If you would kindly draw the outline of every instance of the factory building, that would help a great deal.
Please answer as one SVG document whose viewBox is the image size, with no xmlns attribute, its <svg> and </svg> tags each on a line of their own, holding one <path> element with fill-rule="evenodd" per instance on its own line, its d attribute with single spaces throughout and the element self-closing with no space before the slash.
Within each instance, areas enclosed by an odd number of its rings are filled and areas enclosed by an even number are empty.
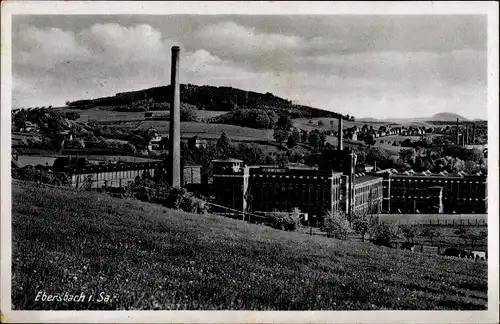
<svg viewBox="0 0 500 324">
<path fill-rule="evenodd" d="M 325 151 L 318 157 L 318 168 L 263 166 L 244 166 L 244 161 L 233 159 L 221 159 L 213 161 L 213 187 L 217 204 L 242 212 L 251 212 L 290 211 L 295 208 L 299 208 L 303 213 L 307 213 L 312 225 L 316 225 L 327 212 L 344 213 L 349 217 L 355 212 L 379 212 L 382 207 L 382 197 L 383 193 L 382 184 L 383 178 L 379 176 L 360 174 L 356 175 L 356 154 L 351 150 L 343 147 L 342 136 L 339 136 L 338 149 Z M 342 133 L 342 120 L 339 120 L 339 133 Z"/>
<path fill-rule="evenodd" d="M 443 172 L 434 175 L 428 171 L 420 173 L 385 170 L 366 173 L 357 164 L 357 155 L 351 150 L 344 147 L 340 135 L 337 149 L 324 151 L 317 157 L 318 165 L 317 169 L 295 168 L 280 168 L 276 166 L 245 166 L 244 161 L 233 159 L 213 160 L 213 187 L 217 204 L 231 208 L 240 212 L 251 212 L 290 211 L 294 208 L 298 208 L 303 212 L 308 214 L 312 224 L 316 225 L 328 211 L 345 213 L 349 219 L 356 213 L 366 213 L 370 214 L 383 213 L 487 213 L 487 183 L 486 176 L 481 174 L 468 175 L 464 173 L 450 174 Z M 342 122 L 339 120 L 339 134 L 342 134 Z"/>
<path fill-rule="evenodd" d="M 52 169 L 56 172 L 62 172 L 67 174 L 70 178 L 72 187 L 79 188 L 86 182 L 90 181 L 92 189 L 101 189 L 104 187 L 125 187 L 130 183 L 135 181 L 137 177 L 141 177 L 148 175 L 153 179 L 160 177 L 167 172 L 163 161 L 147 162 L 127 162 L 121 161 L 109 163 L 91 163 L 84 158 L 64 157 L 58 157 L 54 162 Z M 183 172 L 181 176 L 182 185 L 195 184 L 201 184 L 201 166 L 197 165 L 183 165 Z"/>
<path fill-rule="evenodd" d="M 465 213 L 487 213 L 487 177 L 481 174 L 449 173 L 443 172 L 439 173 L 423 172 L 419 173 L 413 172 L 398 172 L 394 169 L 377 171 L 375 175 L 384 177 L 383 186 L 384 197 L 382 207 L 382 212 L 389 213 Z"/>
<path fill-rule="evenodd" d="M 355 175 L 354 182 L 354 204 L 353 208 L 355 213 L 363 213 L 374 214 L 382 212 L 383 190 L 383 178 L 378 176 L 370 175 L 362 173 Z"/>
<path fill-rule="evenodd" d="M 308 213 L 313 226 L 327 211 L 340 212 L 344 207 L 341 203 L 343 199 L 342 186 L 344 182 L 342 173 L 332 171 L 308 169 L 269 167 L 249 167 L 249 186 L 247 192 L 248 212 L 266 211 L 291 211 L 295 208 L 299 208 L 304 213 Z"/>
</svg>

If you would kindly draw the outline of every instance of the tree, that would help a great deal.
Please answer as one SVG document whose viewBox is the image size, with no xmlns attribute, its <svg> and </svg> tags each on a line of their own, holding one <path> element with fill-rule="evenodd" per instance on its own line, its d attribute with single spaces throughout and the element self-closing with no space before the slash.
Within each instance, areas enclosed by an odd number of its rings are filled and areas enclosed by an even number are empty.
<svg viewBox="0 0 500 324">
<path fill-rule="evenodd" d="M 480 165 L 477 163 L 473 161 L 466 161 L 463 170 L 467 173 L 477 173 L 480 169 Z"/>
<path fill-rule="evenodd" d="M 361 239 L 363 243 L 365 239 L 365 235 L 370 232 L 370 229 L 374 227 L 377 223 L 378 220 L 377 217 L 372 217 L 367 215 L 367 213 L 359 212 L 355 212 L 351 223 L 352 229 L 357 233 L 361 235 Z"/>
<path fill-rule="evenodd" d="M 374 137 L 373 134 L 369 133 L 371 134 L 369 134 L 364 137 L 364 142 L 368 145 L 374 145 L 376 142 Z"/>
<path fill-rule="evenodd" d="M 458 158 L 456 158 L 456 160 L 453 164 L 453 171 L 455 172 L 459 172 L 464 170 L 465 165 L 464 161 L 463 161 Z"/>
<path fill-rule="evenodd" d="M 287 145 L 288 148 L 292 148 L 296 146 L 299 143 L 300 139 L 300 135 L 299 131 L 295 128 L 292 132 L 288 138 Z"/>
<path fill-rule="evenodd" d="M 303 130 L 300 131 L 301 135 L 301 140 L 299 140 L 303 143 L 307 143 L 308 141 L 309 133 L 307 131 Z"/>
<path fill-rule="evenodd" d="M 241 143 L 236 146 L 234 153 L 234 156 L 239 159 L 243 160 L 246 164 L 251 165 L 256 165 L 263 164 L 265 159 L 265 154 L 261 148 L 257 144 L 253 143 L 249 144 Z"/>
<path fill-rule="evenodd" d="M 432 227 L 427 226 L 420 232 L 419 236 L 425 237 L 429 239 L 431 241 L 431 245 L 435 244 L 434 243 L 434 239 L 438 238 L 441 236 L 441 232 L 437 229 Z"/>
<path fill-rule="evenodd" d="M 309 145 L 315 150 L 320 150 L 324 145 L 326 139 L 326 135 L 322 132 L 320 132 L 317 130 L 313 130 L 309 133 L 308 138 Z"/>
<path fill-rule="evenodd" d="M 281 145 L 283 145 L 283 143 L 287 141 L 289 134 L 288 132 L 282 129 L 276 128 L 278 129 L 274 129 L 273 134 L 274 139 Z"/>
<path fill-rule="evenodd" d="M 185 122 L 196 121 L 197 118 L 195 109 L 193 107 L 185 105 L 181 105 L 180 114 L 180 120 L 181 122 Z"/>
<path fill-rule="evenodd" d="M 218 139 L 217 144 L 217 149 L 222 158 L 230 158 L 233 152 L 233 147 L 231 142 L 229 138 L 225 132 L 222 132 L 221 137 Z"/>
<path fill-rule="evenodd" d="M 330 124 L 331 128 L 334 128 L 334 120 L 330 120 Z"/>
<path fill-rule="evenodd" d="M 277 122 L 276 127 L 283 130 L 288 131 L 293 127 L 292 123 L 288 115 L 288 114 L 283 113 L 285 114 L 280 115 Z"/>
<path fill-rule="evenodd" d="M 415 162 L 415 151 L 412 149 L 402 149 L 399 153 L 400 158 L 403 163 L 407 163 L 411 165 L 413 165 Z"/>
<path fill-rule="evenodd" d="M 408 139 L 403 140 L 400 145 L 400 146 L 405 147 L 414 147 L 414 144 L 411 139 L 407 138 Z"/>
<path fill-rule="evenodd" d="M 465 227 L 461 226 L 459 226 L 459 228 L 453 233 L 456 235 L 462 240 L 463 240 L 465 244 L 466 242 L 469 237 L 469 232 Z"/>
<path fill-rule="evenodd" d="M 415 225 L 401 224 L 403 225 L 399 225 L 399 229 L 407 241 L 412 243 L 414 242 L 414 238 L 417 234 L 417 229 Z"/>
<path fill-rule="evenodd" d="M 345 214 L 337 213 L 333 213 L 328 211 L 325 216 L 323 225 L 321 226 L 321 230 L 326 232 L 328 237 L 334 236 L 335 238 L 342 239 L 347 239 L 347 234 L 351 233 L 351 226 Z"/>
<path fill-rule="evenodd" d="M 374 244 L 381 245 L 389 247 L 393 247 L 392 246 L 393 241 L 399 237 L 397 228 L 394 224 L 388 223 L 380 223 L 375 226 L 373 231 L 372 240 Z"/>
<path fill-rule="evenodd" d="M 323 120 L 319 120 L 318 122 L 318 126 L 320 127 L 324 126 L 324 124 Z"/>
<path fill-rule="evenodd" d="M 280 154 L 276 156 L 276 164 L 280 167 L 282 168 L 285 167 L 288 162 L 288 158 L 286 154 Z"/>
</svg>

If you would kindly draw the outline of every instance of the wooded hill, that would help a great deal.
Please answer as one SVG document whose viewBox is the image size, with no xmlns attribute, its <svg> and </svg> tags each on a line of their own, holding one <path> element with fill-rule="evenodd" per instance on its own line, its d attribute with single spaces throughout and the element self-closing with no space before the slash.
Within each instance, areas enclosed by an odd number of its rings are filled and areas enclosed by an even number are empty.
<svg viewBox="0 0 500 324">
<path fill-rule="evenodd" d="M 288 112 L 291 118 L 307 118 L 324 117 L 335 118 L 342 117 L 349 120 L 350 116 L 302 105 L 295 105 L 291 101 L 276 96 L 268 92 L 265 94 L 228 87 L 200 86 L 189 84 L 181 84 L 181 102 L 195 106 L 198 110 L 232 111 L 240 108 L 263 109 Z M 85 100 L 80 100 L 66 103 L 71 108 L 81 109 L 90 108 L 98 106 L 107 106 L 128 105 L 138 101 L 147 100 L 152 100 L 156 102 L 169 102 L 170 85 L 166 86 L 156 87 L 142 90 L 119 93 L 114 96 Z"/>
</svg>

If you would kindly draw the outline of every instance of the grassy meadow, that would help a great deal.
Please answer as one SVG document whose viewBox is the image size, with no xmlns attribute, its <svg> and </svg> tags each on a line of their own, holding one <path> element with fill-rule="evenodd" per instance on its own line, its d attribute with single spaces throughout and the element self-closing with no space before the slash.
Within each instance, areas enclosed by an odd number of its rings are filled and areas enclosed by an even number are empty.
<svg viewBox="0 0 500 324">
<path fill-rule="evenodd" d="M 210 139 L 218 139 L 224 131 L 233 140 L 248 141 L 255 140 L 266 141 L 273 140 L 273 131 L 269 130 L 257 129 L 246 127 L 222 124 L 215 124 L 195 122 L 181 122 L 181 137 L 192 137 L 196 135 L 201 138 Z M 155 128 L 161 135 L 168 135 L 169 131 L 169 121 L 159 120 L 146 120 L 148 121 L 136 122 L 124 122 L 115 125 L 124 128 L 129 128 L 133 129 L 137 128 L 144 129 Z"/>
<path fill-rule="evenodd" d="M 12 192 L 12 305 L 15 310 L 55 309 L 190 310 L 367 310 L 389 309 L 438 310 L 484 310 L 487 304 L 487 263 L 396 250 L 365 243 L 338 240 L 283 231 L 212 215 L 195 215 L 167 209 L 161 206 L 137 201 L 113 198 L 103 194 L 59 188 L 40 188 L 28 183 L 13 181 Z M 111 298 L 106 302 L 38 302 L 34 300 L 39 290 L 51 294 L 102 294 Z"/>
</svg>

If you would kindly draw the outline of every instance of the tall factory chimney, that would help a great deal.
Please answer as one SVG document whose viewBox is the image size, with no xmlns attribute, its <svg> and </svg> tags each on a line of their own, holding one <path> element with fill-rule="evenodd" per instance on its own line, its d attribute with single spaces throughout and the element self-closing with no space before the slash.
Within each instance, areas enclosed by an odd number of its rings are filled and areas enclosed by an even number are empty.
<svg viewBox="0 0 500 324">
<path fill-rule="evenodd" d="M 460 145 L 459 140 L 459 118 L 457 118 L 456 125 L 456 145 Z"/>
<path fill-rule="evenodd" d="M 469 126 L 470 125 L 466 124 L 466 137 L 465 144 L 470 144 L 469 130 Z"/>
<path fill-rule="evenodd" d="M 179 71 L 179 58 L 180 48 L 174 45 L 171 49 L 171 66 L 170 103 L 170 121 L 169 144 L 169 167 L 170 169 L 168 173 L 169 177 L 169 182 L 172 187 L 181 187 L 180 150 L 180 94 Z"/>
<path fill-rule="evenodd" d="M 477 124 L 473 123 L 472 128 L 472 139 L 471 144 L 475 144 L 475 137 L 476 129 L 476 125 Z"/>
<path fill-rule="evenodd" d="M 343 150 L 343 121 L 342 117 L 339 117 L 338 120 L 338 150 L 341 151 Z"/>
</svg>

